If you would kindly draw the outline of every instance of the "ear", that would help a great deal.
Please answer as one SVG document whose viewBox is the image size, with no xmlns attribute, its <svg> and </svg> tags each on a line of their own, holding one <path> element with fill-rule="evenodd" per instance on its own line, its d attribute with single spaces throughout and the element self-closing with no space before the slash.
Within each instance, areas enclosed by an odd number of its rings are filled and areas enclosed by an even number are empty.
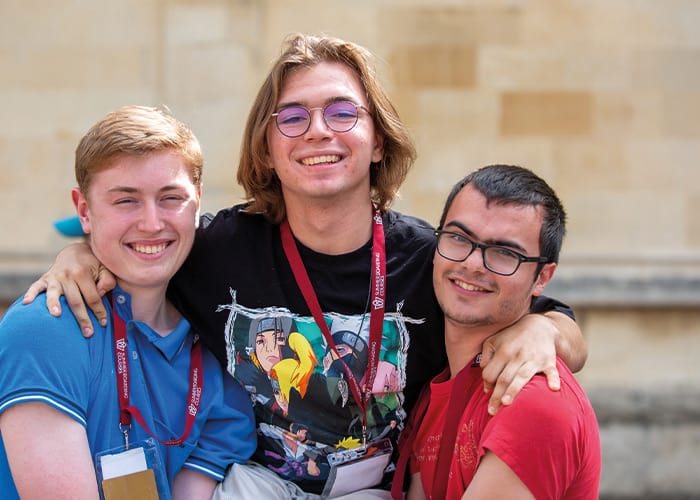
<svg viewBox="0 0 700 500">
<path fill-rule="evenodd" d="M 384 135 L 377 133 L 375 133 L 375 142 L 372 154 L 371 163 L 378 163 L 382 160 L 384 153 Z"/>
<path fill-rule="evenodd" d="M 86 198 L 78 188 L 73 188 L 71 192 L 71 196 L 84 233 L 89 234 L 91 233 L 90 213 Z"/>
<path fill-rule="evenodd" d="M 196 190 L 195 197 L 196 206 L 195 219 L 195 228 L 199 227 L 200 220 L 201 204 L 202 187 L 200 184 L 200 187 Z"/>
<path fill-rule="evenodd" d="M 544 265 L 539 274 L 536 278 L 532 290 L 532 296 L 539 296 L 543 294 L 545 288 L 552 278 L 556 269 L 557 265 L 556 263 L 548 263 Z"/>
</svg>

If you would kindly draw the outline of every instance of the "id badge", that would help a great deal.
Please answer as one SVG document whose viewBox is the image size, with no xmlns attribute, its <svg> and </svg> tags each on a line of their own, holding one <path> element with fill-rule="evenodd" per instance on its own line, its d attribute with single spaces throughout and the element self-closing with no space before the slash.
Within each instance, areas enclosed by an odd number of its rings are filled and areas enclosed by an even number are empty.
<svg viewBox="0 0 700 500">
<path fill-rule="evenodd" d="M 170 497 L 163 463 L 154 440 L 151 438 L 130 444 L 128 449 L 122 446 L 103 451 L 96 454 L 96 468 L 101 500 L 107 500 L 162 500 Z"/>
<path fill-rule="evenodd" d="M 322 495 L 327 498 L 343 495 L 360 490 L 374 487 L 380 484 L 385 470 L 392 456 L 392 445 L 390 439 L 386 438 L 355 448 L 336 452 L 328 455 L 328 462 L 331 467 Z"/>
</svg>

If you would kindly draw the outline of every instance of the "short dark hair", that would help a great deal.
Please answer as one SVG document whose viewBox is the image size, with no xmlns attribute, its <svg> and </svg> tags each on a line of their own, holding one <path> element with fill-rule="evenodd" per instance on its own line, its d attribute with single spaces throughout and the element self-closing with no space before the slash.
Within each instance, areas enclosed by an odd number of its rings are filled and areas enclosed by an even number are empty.
<svg viewBox="0 0 700 500">
<path fill-rule="evenodd" d="M 445 203 L 438 228 L 442 229 L 448 212 L 456 196 L 466 185 L 470 184 L 486 198 L 487 203 L 541 206 L 543 210 L 543 219 L 540 235 L 540 254 L 547 258 L 549 262 L 557 263 L 565 234 L 566 213 L 560 200 L 554 191 L 544 180 L 528 169 L 518 166 L 497 164 L 483 167 L 469 174 L 454 185 Z"/>
</svg>

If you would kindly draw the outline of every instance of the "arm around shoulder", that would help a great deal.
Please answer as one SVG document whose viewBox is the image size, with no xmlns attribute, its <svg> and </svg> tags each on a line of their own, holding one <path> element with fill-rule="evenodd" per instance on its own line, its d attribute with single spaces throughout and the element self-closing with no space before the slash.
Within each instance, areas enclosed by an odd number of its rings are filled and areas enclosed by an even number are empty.
<svg viewBox="0 0 700 500">
<path fill-rule="evenodd" d="M 583 367 L 587 359 L 588 351 L 587 344 L 578 323 L 573 319 L 567 315 L 557 311 L 549 311 L 544 314 L 554 325 L 556 329 L 555 340 L 555 345 L 557 354 L 569 368 L 574 373 L 580 371 Z"/>
<path fill-rule="evenodd" d="M 107 325 L 107 314 L 101 299 L 107 291 L 113 289 L 116 284 L 115 277 L 97 260 L 87 243 L 76 243 L 66 247 L 58 254 L 52 267 L 30 286 L 25 295 L 23 301 L 26 305 L 31 302 L 42 292 L 46 291 L 46 306 L 52 315 L 60 317 L 62 310 L 59 298 L 64 295 L 68 304 L 85 336 L 90 337 L 94 332 L 93 327 L 86 309 L 92 310 L 102 325 Z"/>
</svg>

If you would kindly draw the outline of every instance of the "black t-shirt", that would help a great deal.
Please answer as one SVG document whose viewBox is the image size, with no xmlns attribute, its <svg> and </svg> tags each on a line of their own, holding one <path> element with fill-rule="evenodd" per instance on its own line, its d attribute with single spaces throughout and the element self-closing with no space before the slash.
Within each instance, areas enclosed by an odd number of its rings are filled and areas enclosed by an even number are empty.
<svg viewBox="0 0 700 500">
<path fill-rule="evenodd" d="M 320 492 L 329 470 L 327 453 L 360 444 L 363 413 L 348 389 L 345 372 L 329 349 L 301 294 L 284 253 L 278 225 L 269 224 L 261 215 L 245 213 L 243 205 L 220 211 L 215 217 L 204 217 L 188 259 L 171 282 L 170 297 L 202 337 L 203 341 L 247 390 L 255 407 L 259 444 L 255 459 L 309 491 Z M 368 438 L 389 437 L 395 441 L 421 387 L 446 365 L 442 315 L 432 289 L 432 263 L 435 241 L 431 224 L 390 210 L 383 217 L 386 252 L 386 307 L 379 367 L 366 416 Z M 367 363 L 368 315 L 372 240 L 354 252 L 333 256 L 318 253 L 296 242 L 341 358 L 361 382 Z M 544 302 L 544 309 L 559 308 L 561 304 Z"/>
</svg>

